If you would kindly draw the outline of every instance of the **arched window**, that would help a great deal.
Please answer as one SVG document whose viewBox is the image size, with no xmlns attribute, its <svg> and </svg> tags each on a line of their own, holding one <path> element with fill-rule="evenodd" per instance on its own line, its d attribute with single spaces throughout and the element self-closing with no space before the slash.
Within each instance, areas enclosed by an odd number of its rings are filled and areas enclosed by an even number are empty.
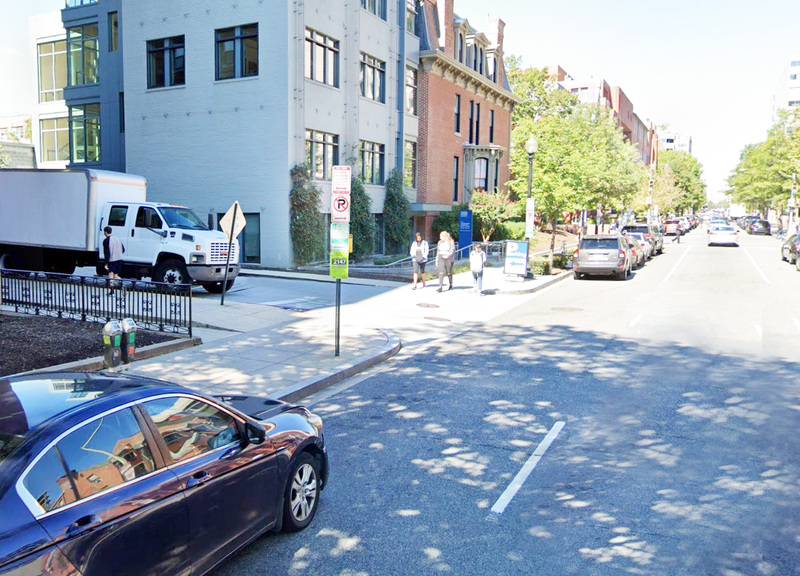
<svg viewBox="0 0 800 576">
<path fill-rule="evenodd" d="M 484 158 L 476 158 L 474 169 L 474 183 L 473 188 L 476 189 L 487 190 L 488 163 L 488 159 Z"/>
<path fill-rule="evenodd" d="M 464 38 L 463 34 L 459 34 L 458 41 L 457 60 L 462 63 L 464 62 Z"/>
</svg>

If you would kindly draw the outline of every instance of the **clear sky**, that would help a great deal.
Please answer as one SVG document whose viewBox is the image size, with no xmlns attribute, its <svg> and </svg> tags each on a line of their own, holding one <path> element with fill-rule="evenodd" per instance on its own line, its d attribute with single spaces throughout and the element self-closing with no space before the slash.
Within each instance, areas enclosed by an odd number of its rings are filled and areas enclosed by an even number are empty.
<svg viewBox="0 0 800 576">
<path fill-rule="evenodd" d="M 589 77 L 605 79 L 611 86 L 619 86 L 631 101 L 639 118 L 693 138 L 693 154 L 703 166 L 705 180 L 712 201 L 726 188 L 725 180 L 738 162 L 740 152 L 746 144 L 763 141 L 770 126 L 772 98 L 785 66 L 800 54 L 800 0 L 674 0 L 667 2 L 632 0 L 571 0 L 567 1 L 495 0 L 455 0 L 454 11 L 477 29 L 485 32 L 487 16 L 505 21 L 505 55 L 522 56 L 524 66 L 541 67 L 559 65 L 577 80 Z"/>
<path fill-rule="evenodd" d="M 693 153 L 702 164 L 709 193 L 715 199 L 725 188 L 725 180 L 737 163 L 741 149 L 748 143 L 763 141 L 769 128 L 772 96 L 787 62 L 800 56 L 800 0 L 675 0 L 664 2 L 633 0 L 547 0 L 455 0 L 455 12 L 483 32 L 489 16 L 505 21 L 505 54 L 519 56 L 529 66 L 561 65 L 575 80 L 590 77 L 605 79 L 611 86 L 620 86 L 632 102 L 639 118 L 693 138 Z M 0 115 L 29 111 L 35 79 L 28 62 L 28 17 L 61 9 L 64 0 L 0 0 Z"/>
</svg>

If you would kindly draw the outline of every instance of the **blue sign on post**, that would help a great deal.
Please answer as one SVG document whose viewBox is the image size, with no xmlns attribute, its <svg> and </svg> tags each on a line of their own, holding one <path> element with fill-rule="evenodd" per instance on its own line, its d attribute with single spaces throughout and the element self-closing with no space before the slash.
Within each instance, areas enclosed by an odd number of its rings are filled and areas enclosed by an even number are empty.
<svg viewBox="0 0 800 576">
<path fill-rule="evenodd" d="M 526 241 L 506 241 L 506 247 L 504 265 L 504 273 L 518 275 L 526 277 L 528 272 L 528 255 L 529 243 Z"/>
<path fill-rule="evenodd" d="M 471 246 L 473 234 L 473 212 L 470 210 L 461 210 L 459 213 L 459 233 L 458 246 L 459 250 Z"/>
</svg>

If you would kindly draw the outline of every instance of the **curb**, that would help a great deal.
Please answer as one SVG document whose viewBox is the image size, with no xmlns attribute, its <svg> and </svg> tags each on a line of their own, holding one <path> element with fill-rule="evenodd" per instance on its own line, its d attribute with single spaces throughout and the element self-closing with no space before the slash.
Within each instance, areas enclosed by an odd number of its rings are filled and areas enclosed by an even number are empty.
<svg viewBox="0 0 800 576">
<path fill-rule="evenodd" d="M 573 271 L 567 271 L 552 277 L 531 288 L 518 290 L 499 290 L 498 294 L 521 295 L 534 293 L 547 287 L 563 280 L 573 275 Z"/>
<path fill-rule="evenodd" d="M 269 396 L 286 402 L 295 402 L 305 397 L 366 370 L 386 360 L 396 354 L 402 347 L 402 343 L 397 335 L 390 331 L 384 330 L 377 330 L 386 336 L 388 342 L 376 353 L 369 353 L 356 358 L 350 363 L 343 364 L 318 376 L 312 377 L 283 389 L 274 392 Z"/>
<path fill-rule="evenodd" d="M 104 370 L 113 371 L 123 371 L 128 369 L 132 364 L 122 365 L 113 370 L 106 367 L 103 357 L 96 357 L 85 359 L 53 366 L 42 369 L 19 373 L 8 377 L 56 371 L 69 372 L 95 372 Z M 202 340 L 197 337 L 192 338 L 182 339 L 150 345 L 136 350 L 134 363 L 138 360 L 143 360 L 197 346 L 202 344 Z"/>
</svg>

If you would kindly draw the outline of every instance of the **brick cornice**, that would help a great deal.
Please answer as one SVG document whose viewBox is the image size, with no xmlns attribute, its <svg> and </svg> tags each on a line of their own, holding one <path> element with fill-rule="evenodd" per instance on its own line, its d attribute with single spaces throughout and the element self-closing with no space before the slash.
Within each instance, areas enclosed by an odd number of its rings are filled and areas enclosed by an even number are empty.
<svg viewBox="0 0 800 576">
<path fill-rule="evenodd" d="M 420 51 L 420 61 L 421 69 L 425 72 L 435 74 L 457 86 L 461 87 L 509 111 L 520 101 L 513 93 L 505 89 L 439 50 Z"/>
</svg>

